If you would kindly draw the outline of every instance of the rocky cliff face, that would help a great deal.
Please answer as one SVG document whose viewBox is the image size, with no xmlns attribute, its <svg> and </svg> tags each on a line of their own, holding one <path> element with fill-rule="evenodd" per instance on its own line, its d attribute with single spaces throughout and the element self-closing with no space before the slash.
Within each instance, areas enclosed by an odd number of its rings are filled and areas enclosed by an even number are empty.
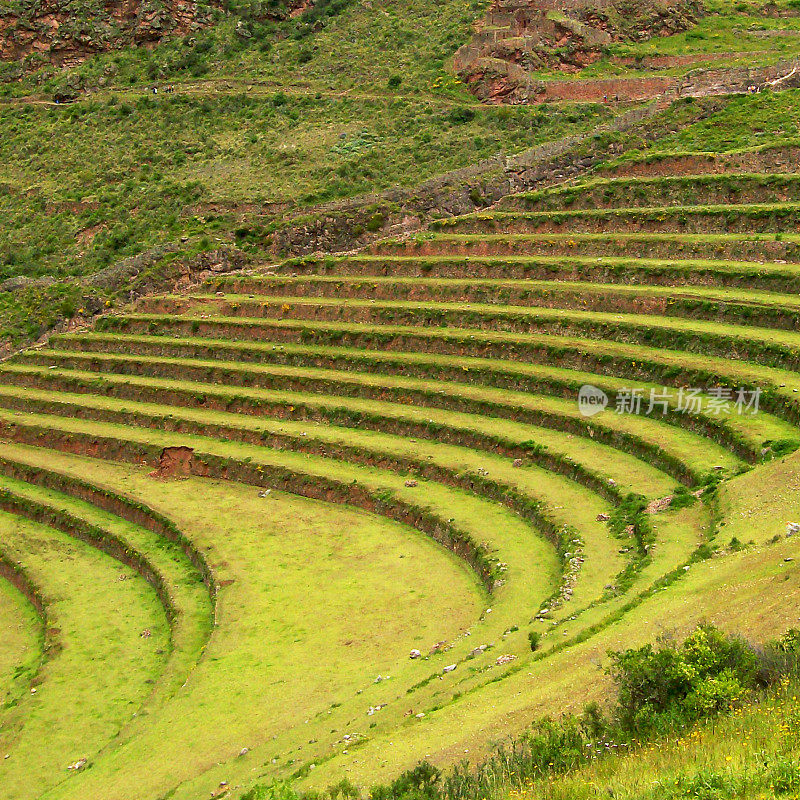
<svg viewBox="0 0 800 800">
<path fill-rule="evenodd" d="M 606 46 L 619 41 L 640 41 L 657 36 L 666 36 L 691 28 L 703 13 L 702 0 L 664 0 L 637 2 L 630 0 L 494 0 L 470 43 L 461 48 L 456 55 L 455 66 L 461 78 L 470 85 L 477 96 L 488 101 L 524 102 L 529 73 L 543 69 L 576 72 L 600 59 Z"/>
<path fill-rule="evenodd" d="M 44 61 L 63 66 L 71 66 L 94 54 L 126 46 L 155 44 L 165 38 L 185 35 L 209 25 L 217 2 L 199 3 L 195 0 L 102 0 L 98 3 L 80 0 L 0 0 L 0 61 L 21 61 L 31 55 L 40 54 Z M 287 0 L 269 12 L 269 16 L 287 16 L 301 13 L 313 4 L 313 0 Z"/>
</svg>

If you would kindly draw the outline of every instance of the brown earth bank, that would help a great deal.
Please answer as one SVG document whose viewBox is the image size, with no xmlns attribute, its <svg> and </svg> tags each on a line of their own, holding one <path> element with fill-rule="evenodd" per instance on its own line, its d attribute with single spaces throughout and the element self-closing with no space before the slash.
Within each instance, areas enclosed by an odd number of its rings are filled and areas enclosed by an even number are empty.
<svg viewBox="0 0 800 800">
<path fill-rule="evenodd" d="M 422 424 L 411 420 L 297 402 L 266 401 L 256 398 L 204 395 L 201 402 L 189 392 L 163 388 L 109 384 L 104 391 L 105 396 L 182 407 L 298 421 L 309 421 L 344 427 L 356 427 L 404 437 L 427 439 L 502 455 L 523 466 L 530 462 L 572 477 L 608 499 L 613 499 L 617 494 L 609 494 L 609 485 L 562 456 L 535 451 L 517 442 L 463 428 L 431 423 Z M 427 392 L 404 390 L 380 392 L 359 392 L 356 396 L 502 418 L 580 435 L 625 451 L 658 466 L 681 482 L 692 483 L 698 479 L 685 465 L 638 438 L 595 424 L 582 424 L 582 420 L 536 410 L 519 408 Z M 173 428 L 208 435 L 212 429 L 230 439 L 232 429 L 237 431 L 233 438 L 278 449 L 299 450 L 337 458 L 336 453 L 348 453 L 348 457 L 376 459 L 374 452 L 304 437 L 197 424 L 199 428 Z M 188 475 L 192 454 L 177 454 L 164 450 L 154 477 Z M 47 384 L 47 388 L 86 395 L 97 388 L 80 382 L 65 380 Z M 678 414 L 668 414 L 664 421 L 698 432 L 698 424 Z M 26 376 L 14 376 L 9 383 L 41 390 L 41 385 Z M 571 399 L 577 395 L 577 387 L 554 386 L 553 391 Z M 703 420 L 705 428 L 716 433 L 715 440 L 725 439 L 722 426 Z M 61 403 L 36 405 L 48 413 L 58 413 L 68 407 Z M 344 386 L 327 387 L 334 396 L 354 397 Z M 292 388 L 296 391 L 310 391 L 315 388 L 299 381 Z M 19 407 L 16 402 L 0 395 L 0 405 Z M 192 422 L 170 420 L 166 425 L 193 426 Z M 124 415 L 128 424 L 140 424 L 139 417 Z M 430 465 L 413 462 L 413 470 L 425 470 Z M 108 412 L 108 420 L 120 420 L 120 413 Z M 751 452 L 747 460 L 753 461 L 756 455 Z M 369 466 L 384 466 L 372 461 Z M 409 460 L 403 468 L 411 469 Z"/>
<path fill-rule="evenodd" d="M 408 317 L 409 329 L 387 332 L 356 326 L 349 328 L 310 325 L 302 320 L 246 320 L 236 321 L 182 318 L 105 318 L 101 330 L 138 334 L 226 338 L 258 342 L 267 338 L 274 344 L 289 343 L 400 351 L 412 349 L 419 352 L 498 359 L 530 359 L 538 356 L 553 359 L 569 349 L 567 345 L 559 346 L 557 340 L 549 346 L 536 341 L 496 335 L 483 341 L 474 336 L 473 330 L 488 330 L 494 333 L 534 334 L 600 339 L 650 347 L 668 347 L 736 360 L 745 359 L 761 365 L 787 369 L 800 369 L 800 352 L 784 344 L 747 340 L 726 334 L 700 333 L 692 330 L 660 329 L 647 325 L 619 324 L 590 320 L 571 320 L 566 317 L 518 321 L 511 319 L 500 331 L 493 320 L 487 322 L 476 316 L 465 319 L 461 313 L 450 317 L 469 327 L 431 335 L 427 332 L 436 324 L 436 320 Z M 379 319 L 379 325 L 397 325 L 399 320 Z"/>
<path fill-rule="evenodd" d="M 756 302 L 737 302 L 709 297 L 694 297 L 677 293 L 654 295 L 607 291 L 600 289 L 532 289 L 505 287 L 498 289 L 476 286 L 467 289 L 459 287 L 379 284 L 368 284 L 360 288 L 347 281 L 343 284 L 331 283 L 309 283 L 302 286 L 289 285 L 285 289 L 290 304 L 292 297 L 336 299 L 372 300 L 433 303 L 438 302 L 473 303 L 531 308 L 564 309 L 618 313 L 667 315 L 693 319 L 713 320 L 735 324 L 751 324 L 767 328 L 795 330 L 800 326 L 800 311 Z M 235 316 L 270 318 L 281 317 L 286 312 L 278 311 L 279 298 L 271 302 L 254 300 L 234 301 L 216 305 L 216 313 L 231 317 Z M 181 306 L 160 303 L 157 297 L 146 301 L 141 308 L 147 313 L 181 313 Z M 303 318 L 325 318 L 312 307 Z M 298 316 L 293 306 L 292 317 Z M 202 303 L 193 307 L 202 310 Z"/>
<path fill-rule="evenodd" d="M 391 257 L 434 258 L 449 256 L 501 259 L 505 257 L 552 257 L 650 259 L 704 259 L 752 262 L 754 268 L 763 263 L 800 262 L 800 243 L 773 239 L 693 240 L 689 238 L 621 237 L 584 238 L 565 235 L 556 238 L 542 237 L 530 238 L 499 235 L 495 237 L 478 236 L 380 243 L 370 249 L 373 255 Z M 403 268 L 390 262 L 355 263 L 353 268 L 366 275 L 415 274 L 447 275 L 439 265 L 414 264 Z M 596 267 L 560 265 L 549 267 L 565 275 L 580 275 L 587 268 L 590 274 L 606 275 L 608 280 L 626 282 L 625 269 L 637 270 L 636 264 L 630 263 L 621 268 L 608 266 Z M 497 264 L 477 265 L 476 277 L 530 277 L 531 273 L 524 264 L 508 263 L 498 268 Z M 785 274 L 774 279 L 765 274 L 751 276 L 741 283 L 733 276 L 729 285 L 741 285 L 753 288 L 770 288 L 788 281 L 787 286 L 795 287 L 794 276 L 789 269 Z M 705 283 L 702 270 L 685 278 L 699 284 Z M 664 268 L 662 276 L 683 274 Z M 302 272 L 302 264 L 292 267 Z M 463 275 L 463 261 L 461 271 L 453 275 Z M 718 274 L 709 266 L 710 274 Z M 394 269 L 406 270 L 395 274 Z M 546 271 L 548 267 L 536 268 Z"/>
<path fill-rule="evenodd" d="M 800 180 L 776 177 L 768 181 L 749 181 L 746 176 L 726 176 L 720 180 L 694 177 L 690 179 L 621 179 L 616 183 L 589 184 L 578 187 L 567 187 L 565 191 L 509 196 L 494 207 L 499 210 L 544 211 L 587 210 L 624 208 L 645 208 L 683 206 L 751 205 L 800 202 Z"/>
<path fill-rule="evenodd" d="M 792 173 L 797 172 L 800 165 L 800 145 L 787 145 L 737 153 L 659 154 L 612 163 L 600 167 L 598 173 L 610 177 L 665 177 L 676 175 L 722 174 L 732 172 L 747 172 L 758 173 L 773 172 Z"/>
<path fill-rule="evenodd" d="M 764 207 L 732 206 L 697 208 L 677 206 L 663 209 L 621 209 L 579 213 L 561 212 L 535 213 L 513 212 L 495 216 L 482 215 L 466 216 L 432 226 L 444 232 L 479 234 L 539 234 L 602 233 L 615 234 L 638 233 L 675 233 L 696 234 L 751 233 L 774 234 L 775 229 L 793 233 L 800 228 L 800 208 L 789 206 Z"/>
</svg>

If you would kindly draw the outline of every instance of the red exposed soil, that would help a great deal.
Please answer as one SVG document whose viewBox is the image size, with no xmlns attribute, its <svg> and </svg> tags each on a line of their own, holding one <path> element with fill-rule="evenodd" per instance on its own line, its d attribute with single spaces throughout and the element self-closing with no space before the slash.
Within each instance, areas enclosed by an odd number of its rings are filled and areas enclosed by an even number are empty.
<svg viewBox="0 0 800 800">
<path fill-rule="evenodd" d="M 768 150 L 735 154 L 691 155 L 668 156 L 650 161 L 636 161 L 624 163 L 603 171 L 606 175 L 638 177 L 665 177 L 675 175 L 720 174 L 735 172 L 762 172 L 766 171 L 791 173 L 796 172 L 800 163 L 800 147 L 788 147 L 784 148 L 772 148 Z"/>
<path fill-rule="evenodd" d="M 195 459 L 193 448 L 181 446 L 163 448 L 157 469 L 150 473 L 150 476 L 155 478 L 188 477 L 192 475 L 204 474 L 203 464 Z"/>
</svg>

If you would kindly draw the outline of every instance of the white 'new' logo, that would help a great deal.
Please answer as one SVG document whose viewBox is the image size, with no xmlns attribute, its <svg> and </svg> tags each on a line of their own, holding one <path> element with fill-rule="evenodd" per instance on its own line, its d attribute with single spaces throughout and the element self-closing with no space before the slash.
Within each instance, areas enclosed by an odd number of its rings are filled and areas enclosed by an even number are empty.
<svg viewBox="0 0 800 800">
<path fill-rule="evenodd" d="M 607 407 L 609 400 L 605 392 L 595 386 L 586 384 L 582 386 L 579 391 L 578 400 L 579 410 L 582 415 L 586 417 L 591 417 L 601 412 Z"/>
</svg>

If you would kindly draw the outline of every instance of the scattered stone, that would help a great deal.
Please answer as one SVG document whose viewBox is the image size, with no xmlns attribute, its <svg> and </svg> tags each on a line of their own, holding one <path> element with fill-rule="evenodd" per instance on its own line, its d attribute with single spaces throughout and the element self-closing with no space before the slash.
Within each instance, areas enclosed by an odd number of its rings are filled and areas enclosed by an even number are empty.
<svg viewBox="0 0 800 800">
<path fill-rule="evenodd" d="M 78 771 L 84 768 L 88 762 L 88 757 L 83 757 L 78 760 L 72 764 L 67 767 L 67 770 Z"/>
<path fill-rule="evenodd" d="M 153 635 L 149 629 L 145 629 L 141 632 L 140 637 L 143 638 L 149 638 Z"/>
<path fill-rule="evenodd" d="M 511 654 L 500 655 L 496 660 L 496 665 L 502 665 L 506 664 L 516 659 L 516 656 Z"/>
<path fill-rule="evenodd" d="M 596 520 L 601 522 L 605 522 L 610 521 L 611 518 L 609 514 L 603 513 L 597 515 Z"/>
<path fill-rule="evenodd" d="M 475 656 L 481 655 L 484 652 L 488 649 L 488 645 L 481 645 L 471 651 L 470 655 Z"/>
<path fill-rule="evenodd" d="M 413 488 L 418 486 L 418 481 L 414 479 L 410 479 L 405 481 L 405 486 L 408 488 Z"/>
<path fill-rule="evenodd" d="M 416 659 L 421 658 L 422 654 L 420 650 L 416 649 L 412 649 L 410 653 L 410 658 L 412 659 Z"/>
<path fill-rule="evenodd" d="M 518 468 L 523 466 L 523 460 L 519 458 L 518 458 L 513 461 L 512 466 Z"/>
<path fill-rule="evenodd" d="M 266 498 L 270 495 L 272 490 L 270 489 L 266 489 L 258 493 L 259 498 Z"/>
<path fill-rule="evenodd" d="M 786 536 L 789 537 L 800 533 L 800 523 L 792 522 L 787 524 L 786 531 Z"/>
<path fill-rule="evenodd" d="M 252 32 L 244 21 L 240 19 L 237 22 L 235 28 L 235 34 L 239 37 L 243 39 L 248 39 L 252 38 Z"/>
<path fill-rule="evenodd" d="M 417 714 L 416 713 L 416 718 L 421 719 L 425 717 L 425 714 L 421 712 Z"/>
<path fill-rule="evenodd" d="M 453 672 L 456 668 L 457 664 L 453 664 L 447 666 L 443 668 L 443 673 L 448 673 Z"/>
<path fill-rule="evenodd" d="M 649 514 L 654 514 L 667 509 L 672 505 L 673 496 L 670 495 L 665 497 L 656 499 L 649 502 L 645 508 L 644 513 Z"/>
<path fill-rule="evenodd" d="M 249 753 L 249 748 L 245 747 L 241 749 L 239 753 L 239 757 L 243 757 Z"/>
</svg>

